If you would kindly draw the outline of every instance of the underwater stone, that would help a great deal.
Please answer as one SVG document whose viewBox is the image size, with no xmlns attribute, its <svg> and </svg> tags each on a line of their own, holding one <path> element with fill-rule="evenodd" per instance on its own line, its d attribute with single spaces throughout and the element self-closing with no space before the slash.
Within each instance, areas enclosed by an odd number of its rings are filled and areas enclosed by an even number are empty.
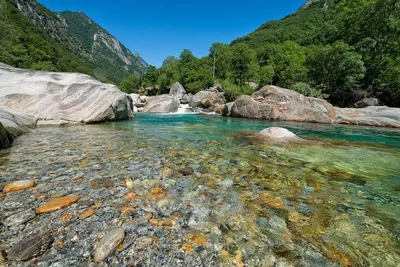
<svg viewBox="0 0 400 267">
<path fill-rule="evenodd" d="M 121 228 L 116 228 L 111 230 L 101 239 L 101 240 L 97 245 L 95 249 L 94 257 L 94 261 L 97 263 L 101 262 L 110 255 L 123 240 L 124 240 L 125 234 L 124 230 Z"/>
</svg>

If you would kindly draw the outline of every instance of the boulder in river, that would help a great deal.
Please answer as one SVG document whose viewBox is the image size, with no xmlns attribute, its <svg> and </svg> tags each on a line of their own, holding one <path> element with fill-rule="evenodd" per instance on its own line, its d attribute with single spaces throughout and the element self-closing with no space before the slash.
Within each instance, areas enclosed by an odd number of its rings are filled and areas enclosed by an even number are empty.
<svg viewBox="0 0 400 267">
<path fill-rule="evenodd" d="M 280 120 L 288 121 L 309 122 L 331 123 L 335 115 L 335 109 L 331 104 L 324 100 L 310 97 L 306 97 L 294 91 L 274 86 L 266 86 L 250 96 L 241 96 L 235 101 L 232 107 L 231 116 L 238 117 L 242 117 L 259 119 Z"/>
<path fill-rule="evenodd" d="M 231 114 L 231 110 L 234 103 L 235 102 L 228 102 L 230 103 L 226 103 L 224 106 L 224 107 L 222 111 L 222 115 L 225 116 L 230 116 Z"/>
<path fill-rule="evenodd" d="M 193 108 L 201 107 L 202 104 L 201 101 L 208 96 L 209 92 L 205 91 L 200 91 L 193 95 L 193 96 L 190 102 L 189 101 L 189 106 Z"/>
<path fill-rule="evenodd" d="M 257 137 L 268 141 L 281 142 L 285 142 L 299 141 L 303 140 L 290 131 L 284 128 L 278 127 L 271 127 L 263 130 L 258 133 Z"/>
<path fill-rule="evenodd" d="M 121 91 L 114 85 L 102 83 L 88 75 L 77 73 L 67 73 L 36 71 L 14 68 L 10 66 L 0 63 L 0 104 L 14 110 L 23 112 L 40 120 L 61 121 L 66 121 L 84 123 L 92 123 L 106 121 L 127 119 L 133 116 L 132 110 L 131 97 Z"/>
<path fill-rule="evenodd" d="M 213 92 L 205 91 L 200 91 L 193 96 L 189 104 L 190 107 L 195 108 L 210 108 L 214 105 L 223 105 L 227 102 L 224 96 L 224 93 Z"/>
<path fill-rule="evenodd" d="M 141 112 L 150 113 L 165 113 L 176 112 L 178 109 L 180 104 L 179 100 L 175 97 L 168 95 L 158 95 L 160 96 L 155 96 L 149 99 L 148 103 L 147 104 L 143 109 Z"/>
<path fill-rule="evenodd" d="M 179 100 L 183 98 L 183 97 L 186 93 L 186 91 L 184 87 L 178 82 L 176 82 L 170 89 L 169 95 L 175 97 L 179 99 Z"/>
<path fill-rule="evenodd" d="M 189 93 L 187 94 L 185 94 L 180 101 L 181 104 L 189 104 L 193 97 L 193 94 Z"/>
<path fill-rule="evenodd" d="M 139 94 L 131 93 L 133 94 L 129 94 L 132 99 L 132 104 L 135 105 L 136 103 L 140 103 L 141 99 L 140 101 L 140 96 Z"/>
</svg>

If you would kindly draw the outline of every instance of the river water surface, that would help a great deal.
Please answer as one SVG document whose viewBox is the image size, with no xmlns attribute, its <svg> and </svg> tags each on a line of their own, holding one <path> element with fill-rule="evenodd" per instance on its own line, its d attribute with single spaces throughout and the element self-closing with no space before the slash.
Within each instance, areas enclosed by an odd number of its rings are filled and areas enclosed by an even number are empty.
<svg viewBox="0 0 400 267">
<path fill-rule="evenodd" d="M 124 243 L 105 261 L 112 266 L 130 265 L 135 266 L 399 266 L 400 258 L 400 131 L 396 129 L 314 124 L 283 123 L 202 115 L 161 115 L 137 114 L 136 118 L 130 121 L 94 125 L 41 128 L 19 138 L 11 149 L 0 151 L 0 187 L 12 181 L 20 179 L 34 179 L 38 185 L 32 189 L 8 194 L 0 198 L 2 219 L 22 211 L 35 208 L 52 198 L 68 195 L 78 196 L 80 200 L 67 208 L 50 213 L 40 214 L 22 225 L 0 226 L 0 249 L 7 251 L 11 246 L 27 236 L 51 229 L 56 239 L 42 256 L 35 260 L 43 266 L 86 266 L 93 258 L 93 247 L 106 232 L 113 227 L 123 227 L 126 235 Z M 310 142 L 304 144 L 276 145 L 261 143 L 253 136 L 259 131 L 270 126 L 285 127 Z M 94 210 L 92 217 L 84 218 L 81 214 L 89 210 Z M 133 180 L 133 188 L 128 190 L 125 180 Z"/>
</svg>

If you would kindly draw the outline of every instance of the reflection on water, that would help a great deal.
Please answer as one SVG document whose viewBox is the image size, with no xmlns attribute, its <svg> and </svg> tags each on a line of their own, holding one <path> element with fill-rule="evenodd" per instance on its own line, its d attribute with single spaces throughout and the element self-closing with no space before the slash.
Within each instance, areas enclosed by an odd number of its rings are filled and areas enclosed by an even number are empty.
<svg viewBox="0 0 400 267">
<path fill-rule="evenodd" d="M 190 237 L 182 246 L 186 252 L 197 247 L 204 247 L 202 252 L 196 250 L 192 253 L 219 255 L 219 265 L 234 266 L 271 266 L 275 264 L 301 266 L 396 266 L 400 260 L 400 131 L 395 129 L 269 122 L 211 116 L 187 115 L 160 115 L 138 114 L 136 119 L 124 122 L 59 128 L 40 128 L 28 135 L 19 138 L 12 149 L 0 152 L 1 174 L 0 184 L 18 177 L 23 178 L 40 177 L 52 169 L 56 171 L 82 171 L 88 176 L 91 166 L 98 165 L 104 166 L 100 175 L 121 180 L 128 176 L 135 180 L 135 193 L 145 201 L 146 195 L 138 189 L 147 190 L 146 183 L 160 182 L 165 191 L 169 206 L 179 205 L 178 211 Z M 274 146 L 257 143 L 252 137 L 253 133 L 270 126 L 285 127 L 302 137 L 311 141 L 305 145 Z M 161 217 L 167 219 L 178 215 L 161 213 Z"/>
</svg>

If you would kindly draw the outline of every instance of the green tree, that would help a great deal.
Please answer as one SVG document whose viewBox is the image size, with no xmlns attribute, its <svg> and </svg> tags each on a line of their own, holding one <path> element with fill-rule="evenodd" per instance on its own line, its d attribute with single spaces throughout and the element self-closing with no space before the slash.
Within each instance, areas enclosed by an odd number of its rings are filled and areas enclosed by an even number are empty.
<svg viewBox="0 0 400 267">
<path fill-rule="evenodd" d="M 231 68 L 233 79 L 235 84 L 242 85 L 246 82 L 253 78 L 256 72 L 256 59 L 255 52 L 248 47 L 247 45 L 243 44 L 239 44 L 232 47 L 231 60 L 230 59 L 231 64 Z"/>
<path fill-rule="evenodd" d="M 213 43 L 211 47 L 210 48 L 210 52 L 209 56 L 211 57 L 213 68 L 213 80 L 218 79 L 226 79 L 229 71 L 230 48 L 230 46 L 226 44 L 220 43 Z"/>
<path fill-rule="evenodd" d="M 311 69 L 310 74 L 313 80 L 315 87 L 325 93 L 330 95 L 329 99 L 331 102 L 340 106 L 350 105 L 354 100 L 354 96 L 355 90 L 359 88 L 360 82 L 365 76 L 366 69 L 360 55 L 354 51 L 352 47 L 343 42 L 337 42 L 331 46 L 329 45 L 319 51 L 309 64 Z"/>
<path fill-rule="evenodd" d="M 268 84 L 272 84 L 273 80 L 275 76 L 275 71 L 272 65 L 267 65 L 260 68 L 259 77 L 259 82 L 260 86 L 266 85 Z"/>
<path fill-rule="evenodd" d="M 141 76 L 137 74 L 132 74 L 121 82 L 120 87 L 120 88 L 123 92 L 131 94 L 132 93 L 138 93 L 138 91 L 142 86 Z"/>
<path fill-rule="evenodd" d="M 143 76 L 143 87 L 154 87 L 158 84 L 157 83 L 159 76 L 159 70 L 154 66 L 150 65 L 147 70 L 145 74 Z"/>
<path fill-rule="evenodd" d="M 179 61 L 176 57 L 170 56 L 168 56 L 164 61 L 159 71 L 160 75 L 158 79 L 158 84 L 160 88 L 158 93 L 168 93 L 171 86 L 180 79 L 179 65 Z"/>
</svg>

